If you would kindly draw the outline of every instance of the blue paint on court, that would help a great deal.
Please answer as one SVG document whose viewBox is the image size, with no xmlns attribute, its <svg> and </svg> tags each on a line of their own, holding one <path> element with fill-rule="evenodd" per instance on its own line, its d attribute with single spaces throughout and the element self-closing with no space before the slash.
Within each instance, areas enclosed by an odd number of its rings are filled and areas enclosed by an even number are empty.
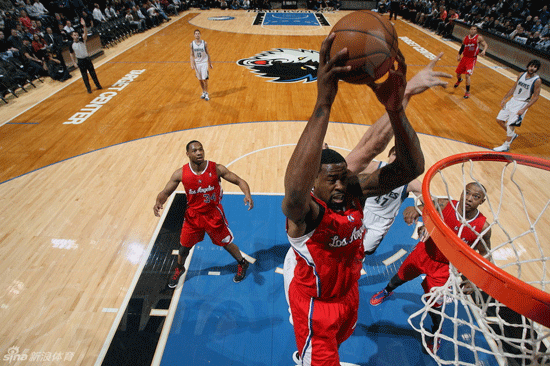
<svg viewBox="0 0 550 366">
<path fill-rule="evenodd" d="M 206 366 L 230 365 L 249 366 L 278 366 L 293 365 L 292 354 L 295 350 L 295 341 L 292 327 L 288 321 L 288 307 L 284 296 L 283 276 L 275 272 L 276 267 L 282 268 L 285 255 L 289 247 L 285 231 L 285 220 L 281 210 L 282 196 L 254 195 L 255 207 L 250 211 L 243 205 L 243 195 L 225 195 L 223 199 L 224 208 L 237 245 L 244 252 L 257 260 L 251 265 L 244 280 L 236 285 L 232 280 L 236 270 L 236 262 L 224 249 L 214 246 L 208 238 L 196 245 L 162 360 L 162 366 L 183 365 Z M 411 238 L 413 227 L 405 225 L 401 211 L 414 202 L 409 198 L 405 202 L 393 226 L 375 254 L 367 258 L 363 266 L 368 274 L 360 279 L 360 304 L 358 322 L 355 332 L 340 348 L 340 361 L 358 365 L 436 366 L 434 359 L 422 352 L 421 335 L 409 326 L 407 316 L 420 309 L 422 290 L 419 278 L 403 285 L 384 303 L 376 307 L 369 305 L 370 296 L 385 286 L 405 257 L 387 267 L 381 262 L 403 247 L 409 253 L 417 242 Z M 453 352 L 453 344 L 443 342 L 440 352 Z M 484 365 L 496 365 L 487 360 Z M 221 275 L 208 275 L 218 271 Z"/>
<path fill-rule="evenodd" d="M 262 24 L 270 26 L 320 26 L 320 25 L 316 17 L 313 13 L 273 13 L 267 12 Z"/>
</svg>

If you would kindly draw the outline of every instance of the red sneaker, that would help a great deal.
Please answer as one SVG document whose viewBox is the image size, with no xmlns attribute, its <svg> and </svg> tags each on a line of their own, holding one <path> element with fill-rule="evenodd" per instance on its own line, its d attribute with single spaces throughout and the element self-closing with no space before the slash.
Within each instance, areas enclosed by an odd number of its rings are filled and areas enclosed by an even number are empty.
<svg viewBox="0 0 550 366">
<path fill-rule="evenodd" d="M 179 280 L 181 276 L 185 271 L 185 267 L 180 268 L 176 266 L 173 276 L 170 279 L 168 286 L 170 288 L 174 288 L 178 286 Z"/>
<path fill-rule="evenodd" d="M 238 264 L 237 274 L 235 276 L 233 280 L 236 283 L 240 282 L 244 279 L 246 275 L 246 271 L 249 266 L 249 262 L 245 261 L 247 260 L 243 258 L 243 262 Z"/>
<path fill-rule="evenodd" d="M 433 337 L 432 339 L 428 340 L 427 343 L 427 347 L 431 354 L 436 354 L 441 345 L 441 338 L 437 338 L 437 342 L 434 343 Z"/>
<path fill-rule="evenodd" d="M 383 290 L 379 292 L 372 296 L 370 300 L 370 304 L 373 306 L 376 306 L 382 303 L 385 299 L 393 294 L 393 292 L 389 292 L 385 289 L 383 289 Z"/>
<path fill-rule="evenodd" d="M 463 98 L 466 99 L 468 99 L 470 96 L 470 92 L 466 92 Z"/>
</svg>

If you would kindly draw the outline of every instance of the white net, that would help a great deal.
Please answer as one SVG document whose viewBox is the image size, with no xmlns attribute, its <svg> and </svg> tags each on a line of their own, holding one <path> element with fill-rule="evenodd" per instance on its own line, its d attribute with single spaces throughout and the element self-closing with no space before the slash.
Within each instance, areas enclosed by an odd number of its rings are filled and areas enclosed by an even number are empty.
<svg viewBox="0 0 550 366">
<path fill-rule="evenodd" d="M 434 174 L 429 186 L 431 197 L 424 197 L 424 200 L 443 198 L 458 199 L 468 183 L 477 182 L 485 188 L 486 202 L 478 207 L 487 218 L 491 232 L 491 247 L 487 248 L 481 237 L 488 231 L 481 232 L 472 247 L 483 245 L 489 251 L 484 257 L 504 271 L 527 284 L 546 293 L 550 291 L 550 193 L 545 184 L 550 181 L 550 171 L 520 164 L 516 161 L 504 162 L 468 160 L 458 164 L 445 167 Z M 434 289 L 422 297 L 423 307 L 408 318 L 411 326 L 421 333 L 424 346 L 433 341 L 441 343 L 440 348 L 426 348 L 439 365 L 550 365 L 550 329 L 519 314 L 487 294 L 463 276 L 451 262 L 449 278 L 446 286 Z M 440 315 L 442 320 L 438 328 L 432 331 L 430 313 Z M 550 304 L 547 303 L 541 318 L 550 320 Z M 463 225 L 471 228 L 465 219 L 457 212 Z M 516 302 L 525 301 L 518 292 Z M 454 264 L 464 269 L 458 262 Z M 441 243 L 435 243 L 442 249 Z"/>
</svg>

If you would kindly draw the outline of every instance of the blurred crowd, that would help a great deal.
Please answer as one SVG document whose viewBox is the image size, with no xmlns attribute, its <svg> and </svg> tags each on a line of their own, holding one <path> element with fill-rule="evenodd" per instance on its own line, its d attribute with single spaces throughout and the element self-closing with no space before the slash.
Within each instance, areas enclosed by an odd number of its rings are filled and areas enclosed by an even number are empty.
<svg viewBox="0 0 550 366">
<path fill-rule="evenodd" d="M 382 13 L 395 11 L 405 19 L 434 31 L 441 36 L 451 38 L 455 20 L 460 20 L 470 25 L 475 25 L 479 28 L 498 36 L 506 38 L 542 52 L 550 54 L 550 33 L 549 24 L 550 12 L 546 1 L 503 0 L 465 1 L 450 0 L 433 1 L 429 0 L 397 1 L 386 0 L 378 2 L 378 11 Z"/>
</svg>

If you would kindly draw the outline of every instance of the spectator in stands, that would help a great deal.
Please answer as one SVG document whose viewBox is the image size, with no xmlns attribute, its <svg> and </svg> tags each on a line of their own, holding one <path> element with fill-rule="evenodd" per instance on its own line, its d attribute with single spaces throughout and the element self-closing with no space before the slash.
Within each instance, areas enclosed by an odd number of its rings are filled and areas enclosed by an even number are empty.
<svg viewBox="0 0 550 366">
<path fill-rule="evenodd" d="M 39 1 L 41 0 L 34 0 L 33 7 L 35 11 L 39 16 L 40 17 L 49 16 L 49 10 Z"/>
<path fill-rule="evenodd" d="M 106 17 L 107 15 L 109 19 L 116 19 L 118 16 L 118 14 L 113 5 L 114 4 L 108 4 L 106 7 L 105 11 Z"/>
<path fill-rule="evenodd" d="M 31 45 L 30 39 L 25 37 L 23 40 L 23 45 L 20 50 L 21 57 L 22 57 L 26 72 L 33 77 L 36 77 L 42 75 L 47 75 L 46 69 L 44 69 L 43 64 L 44 63 L 36 54 L 33 49 Z"/>
<path fill-rule="evenodd" d="M 538 14 L 540 20 L 543 25 L 547 24 L 550 19 L 550 13 L 548 10 L 548 6 L 546 5 L 545 4 L 539 12 L 539 16 Z"/>
<path fill-rule="evenodd" d="M 540 19 L 536 16 L 532 19 L 534 19 L 534 23 L 535 22 L 530 31 L 534 33 L 535 32 L 542 32 L 543 26 L 543 25 Z"/>
<path fill-rule="evenodd" d="M 22 9 L 18 12 L 20 12 L 19 20 L 24 28 L 30 28 L 31 26 L 31 20 L 26 11 L 27 10 Z"/>
<path fill-rule="evenodd" d="M 153 2 L 151 4 L 152 7 L 154 7 L 159 16 L 166 21 L 170 21 L 171 20 L 166 14 L 164 10 L 162 5 L 159 0 L 153 0 Z"/>
<path fill-rule="evenodd" d="M 82 10 L 80 17 L 80 19 L 84 19 L 85 23 L 87 28 L 90 29 L 94 28 L 94 20 L 89 11 L 87 10 Z"/>
<path fill-rule="evenodd" d="M 70 35 L 71 33 L 75 31 L 70 20 L 66 20 L 65 27 L 64 25 L 63 29 L 65 32 L 65 33 Z"/>
<path fill-rule="evenodd" d="M 103 13 L 102 12 L 98 3 L 95 3 L 94 6 L 92 13 L 93 18 L 97 23 L 98 24 L 106 22 L 107 20 Z"/>
<path fill-rule="evenodd" d="M 145 26 L 145 21 L 144 19 L 140 19 L 138 15 L 130 9 L 127 9 L 127 12 L 125 18 L 128 22 L 138 30 L 138 32 L 142 32 L 145 30 L 146 24 Z"/>
<path fill-rule="evenodd" d="M 528 35 L 526 33 L 521 24 L 518 24 L 515 29 L 514 31 L 509 34 L 508 33 L 508 38 L 512 39 L 513 40 L 517 40 L 515 39 L 519 37 L 522 38 L 527 38 Z"/>
<path fill-rule="evenodd" d="M 11 46 L 19 50 L 22 48 L 23 44 L 22 39 L 17 29 L 11 29 L 11 34 L 8 38 L 8 42 L 12 45 Z"/>
<path fill-rule="evenodd" d="M 72 76 L 68 71 L 66 65 L 59 60 L 55 58 L 52 52 L 48 51 L 46 54 L 45 62 L 45 66 L 47 70 L 48 74 L 52 79 L 57 80 L 63 82 L 72 77 Z"/>
<path fill-rule="evenodd" d="M 243 0 L 242 7 L 242 8 L 246 10 L 250 9 L 251 5 L 250 0 Z"/>
<path fill-rule="evenodd" d="M 42 60 L 44 59 L 46 55 L 47 45 L 46 41 L 38 34 L 33 34 L 33 39 L 31 43 L 34 52 L 38 58 Z"/>
</svg>

